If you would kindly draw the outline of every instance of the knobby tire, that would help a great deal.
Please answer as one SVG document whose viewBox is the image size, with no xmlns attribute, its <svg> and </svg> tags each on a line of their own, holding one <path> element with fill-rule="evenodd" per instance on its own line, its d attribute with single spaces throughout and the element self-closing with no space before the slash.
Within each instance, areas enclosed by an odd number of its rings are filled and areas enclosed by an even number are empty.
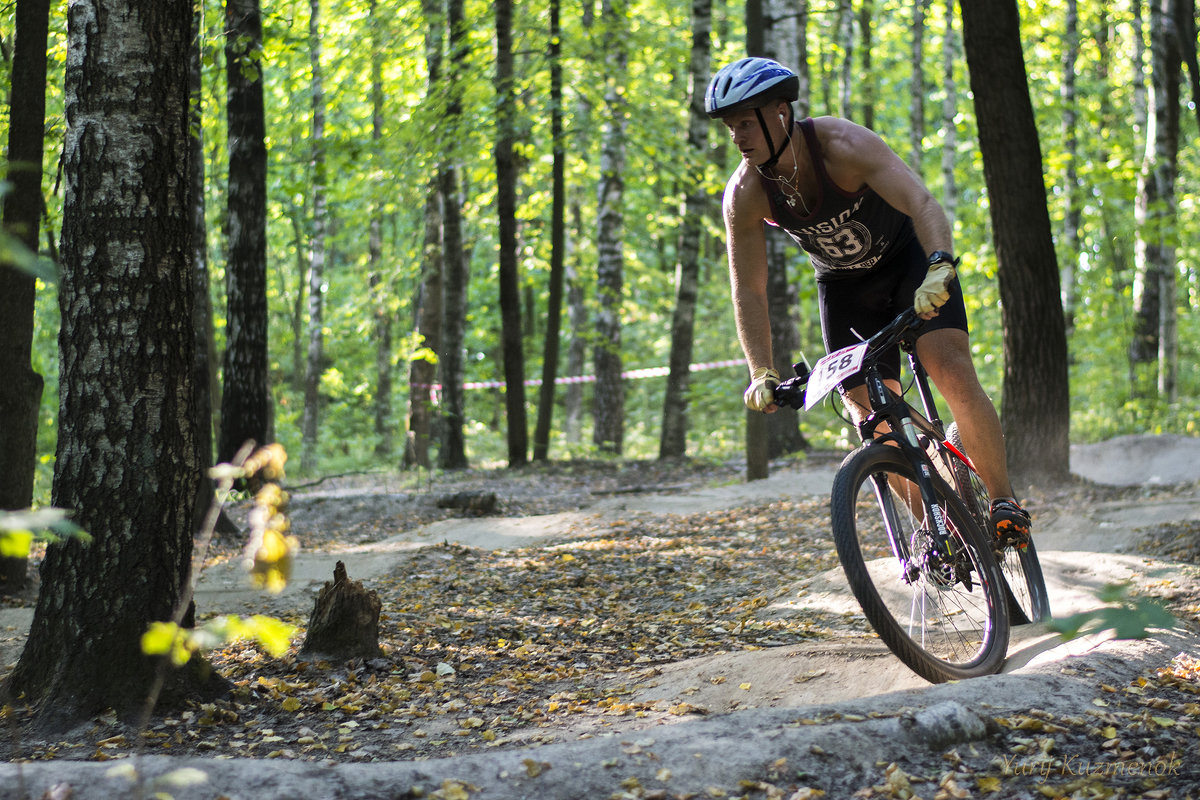
<svg viewBox="0 0 1200 800">
<path fill-rule="evenodd" d="M 934 475 L 933 482 L 958 554 L 956 563 L 940 565 L 927 555 L 926 512 L 914 482 L 915 470 L 899 448 L 877 443 L 864 445 L 848 455 L 836 474 L 832 496 L 832 526 L 837 549 L 847 580 L 868 621 L 888 648 L 916 673 L 934 683 L 997 673 L 1004 662 L 1009 638 L 1008 599 L 1004 581 L 990 545 L 960 498 L 946 482 Z M 891 517 L 896 542 L 889 538 L 885 520 Z M 881 482 L 888 490 L 875 492 Z"/>
<path fill-rule="evenodd" d="M 1004 576 L 1009 597 L 1010 622 L 1014 625 L 1036 623 L 1050 618 L 1050 606 L 1043 573 L 1032 538 L 1025 549 L 1019 550 L 1012 547 L 994 548 L 996 559 Z M 965 504 L 990 539 L 994 534 L 991 528 L 989 495 L 977 472 L 948 450 L 945 455 L 953 462 L 954 478 L 960 488 Z M 951 422 L 946 431 L 946 440 L 965 455 L 956 423 Z"/>
</svg>

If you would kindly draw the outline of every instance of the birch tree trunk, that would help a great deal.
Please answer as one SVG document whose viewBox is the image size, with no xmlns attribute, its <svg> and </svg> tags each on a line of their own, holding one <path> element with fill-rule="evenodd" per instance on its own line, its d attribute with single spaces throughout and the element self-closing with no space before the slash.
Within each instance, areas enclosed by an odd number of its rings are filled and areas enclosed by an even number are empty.
<svg viewBox="0 0 1200 800">
<path fill-rule="evenodd" d="M 179 0 L 132 0 L 117 7 L 79 0 L 70 8 L 65 90 L 66 130 L 63 160 L 65 185 L 62 245 L 59 433 L 53 492 L 54 505 L 73 510 L 75 521 L 91 535 L 90 545 L 75 538 L 49 547 L 41 570 L 42 585 L 27 643 L 11 679 L 11 689 L 35 704 L 42 730 L 58 730 L 110 707 L 127 719 L 142 709 L 157 662 L 141 653 L 141 638 L 150 622 L 170 619 L 184 596 L 186 573 L 178 567 L 190 560 L 197 481 L 201 467 L 191 399 L 194 340 L 192 309 L 188 55 L 193 4 Z M 179 673 L 171 688 L 182 693 L 199 685 L 192 672 Z"/>
<path fill-rule="evenodd" d="M 247 440 L 265 444 L 269 437 L 268 340 L 266 281 L 266 189 L 267 163 L 261 58 L 262 28 L 259 0 L 226 0 L 226 61 L 229 170 L 227 191 L 229 248 L 226 269 L 227 314 L 227 342 L 224 360 L 218 455 L 219 462 L 231 461 Z"/>
<path fill-rule="evenodd" d="M 382 275 L 382 237 L 383 213 L 382 204 L 377 201 L 371 216 L 368 239 L 369 279 L 374 317 L 373 336 L 375 347 L 376 388 L 373 420 L 376 439 L 374 454 L 385 463 L 391 462 L 394 444 L 392 419 L 393 369 L 392 319 L 388 301 L 391 296 L 390 284 Z M 383 22 L 379 16 L 377 0 L 370 0 L 369 9 L 372 54 L 371 69 L 372 141 L 374 152 L 382 152 L 384 113 L 383 62 L 384 58 L 383 35 Z"/>
<path fill-rule="evenodd" d="M 624 386 L 622 378 L 621 337 L 621 313 L 624 275 L 623 242 L 624 229 L 623 206 L 625 155 L 625 105 L 618 90 L 627 67 L 624 46 L 626 10 L 622 0 L 604 0 L 602 5 L 603 51 L 608 79 L 605 94 L 606 116 L 601 154 L 597 220 L 597 301 L 596 338 L 594 354 L 596 373 L 593 442 L 601 451 L 619 455 L 623 447 L 624 421 Z"/>
<path fill-rule="evenodd" d="M 326 197 L 325 114 L 325 97 L 321 60 L 320 27 L 320 0 L 310 0 L 309 53 L 311 73 L 312 110 L 311 171 L 313 184 L 311 190 L 313 218 L 309 250 L 307 342 L 304 387 L 304 405 L 302 417 L 302 447 L 300 471 L 305 474 L 315 474 L 318 464 L 317 453 L 321 399 L 320 384 L 324 361 L 323 328 L 325 282 L 327 206 Z"/>
</svg>

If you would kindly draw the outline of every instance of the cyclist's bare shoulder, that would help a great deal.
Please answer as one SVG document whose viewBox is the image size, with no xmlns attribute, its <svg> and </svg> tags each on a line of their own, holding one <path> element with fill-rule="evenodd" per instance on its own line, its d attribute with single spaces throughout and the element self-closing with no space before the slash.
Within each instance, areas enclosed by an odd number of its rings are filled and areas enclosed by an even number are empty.
<svg viewBox="0 0 1200 800">
<path fill-rule="evenodd" d="M 726 184 L 723 200 L 724 215 L 728 223 L 744 225 L 760 225 L 763 220 L 770 218 L 770 206 L 756 171 L 743 160 Z"/>
<path fill-rule="evenodd" d="M 825 116 L 814 119 L 814 130 L 820 143 L 827 169 L 836 183 L 844 189 L 851 191 L 861 188 L 878 170 L 892 167 L 897 158 L 879 135 L 867 128 L 842 118 Z"/>
</svg>

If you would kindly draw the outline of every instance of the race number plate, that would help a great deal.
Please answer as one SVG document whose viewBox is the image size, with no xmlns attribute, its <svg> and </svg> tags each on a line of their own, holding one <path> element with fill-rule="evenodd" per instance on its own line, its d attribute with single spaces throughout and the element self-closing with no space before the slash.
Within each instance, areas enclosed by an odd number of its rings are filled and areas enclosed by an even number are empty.
<svg viewBox="0 0 1200 800">
<path fill-rule="evenodd" d="M 805 396 L 805 409 L 809 410 L 816 405 L 840 382 L 859 372 L 868 346 L 866 341 L 830 353 L 818 360 L 808 380 Z"/>
</svg>

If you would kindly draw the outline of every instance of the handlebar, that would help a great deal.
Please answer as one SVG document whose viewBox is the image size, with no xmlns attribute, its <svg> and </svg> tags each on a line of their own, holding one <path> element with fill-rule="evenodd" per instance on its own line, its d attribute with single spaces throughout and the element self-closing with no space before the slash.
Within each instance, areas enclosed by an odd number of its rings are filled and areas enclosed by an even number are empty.
<svg viewBox="0 0 1200 800">
<path fill-rule="evenodd" d="M 910 332 L 919 329 L 925 322 L 916 312 L 913 307 L 909 305 L 894 320 L 868 339 L 868 348 L 864 363 L 870 360 L 872 355 L 901 342 Z M 797 376 L 783 381 L 773 390 L 776 404 L 780 406 L 802 409 L 805 403 L 805 391 L 811 370 L 807 362 L 801 361 L 793 365 Z"/>
</svg>

